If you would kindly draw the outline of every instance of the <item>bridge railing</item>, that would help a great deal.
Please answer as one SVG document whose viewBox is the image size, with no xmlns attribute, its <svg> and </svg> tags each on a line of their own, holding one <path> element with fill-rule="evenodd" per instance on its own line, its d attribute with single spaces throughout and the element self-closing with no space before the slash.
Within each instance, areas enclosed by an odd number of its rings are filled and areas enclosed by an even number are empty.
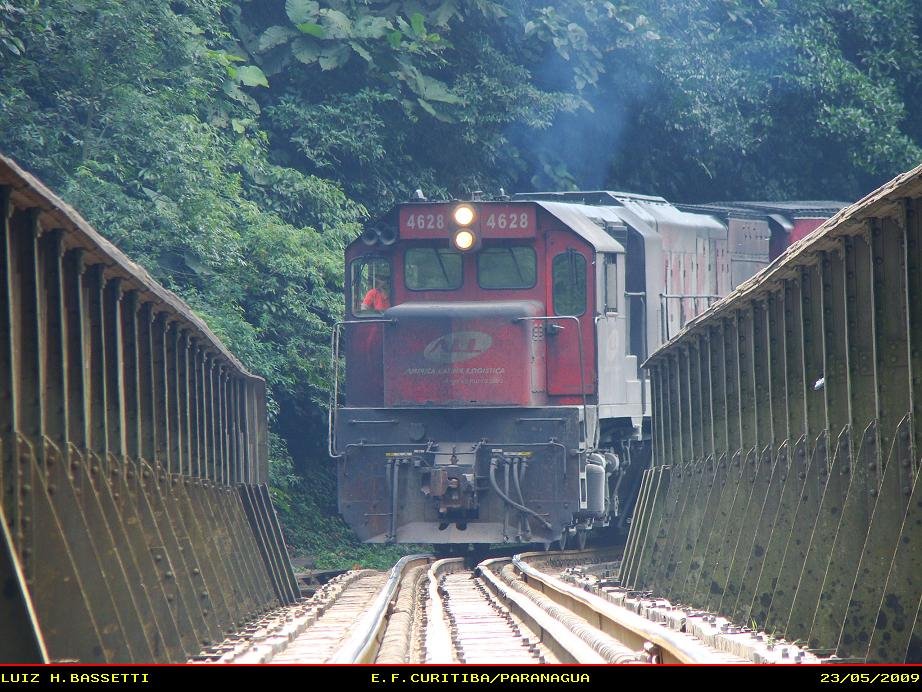
<svg viewBox="0 0 922 692">
<path fill-rule="evenodd" d="M 14 639 L 36 641 L 30 657 L 87 661 L 182 661 L 272 606 L 298 597 L 286 550 L 267 490 L 267 440 L 264 380 L 249 374 L 190 308 L 94 230 L 77 213 L 9 159 L 0 156 L 0 492 L 5 550 L 0 552 L 0 575 L 22 585 L 0 622 L 0 660 L 23 655 L 4 646 Z"/>
<path fill-rule="evenodd" d="M 654 389 L 654 467 L 647 472 L 625 559 L 623 576 L 626 586 L 663 592 L 697 607 L 713 610 L 840 657 L 874 661 L 922 661 L 922 625 L 919 621 L 922 557 L 922 484 L 918 483 L 922 426 L 922 166 L 899 177 L 832 218 L 761 272 L 695 319 L 647 361 Z"/>
</svg>

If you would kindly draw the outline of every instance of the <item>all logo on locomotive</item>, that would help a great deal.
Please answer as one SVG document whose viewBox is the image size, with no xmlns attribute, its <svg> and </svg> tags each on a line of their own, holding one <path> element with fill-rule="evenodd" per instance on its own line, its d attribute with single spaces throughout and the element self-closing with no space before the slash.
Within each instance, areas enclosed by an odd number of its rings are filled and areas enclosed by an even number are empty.
<svg viewBox="0 0 922 692">
<path fill-rule="evenodd" d="M 407 203 L 368 229 L 346 249 L 346 316 L 333 332 L 333 366 L 337 374 L 330 405 L 330 453 L 338 462 L 339 511 L 364 541 L 452 544 L 584 542 L 592 529 L 626 530 L 642 471 L 650 462 L 650 384 L 640 364 L 687 322 L 845 205 L 837 202 L 733 203 L 674 205 L 661 198 L 615 192 L 532 193 L 493 201 Z"/>
</svg>

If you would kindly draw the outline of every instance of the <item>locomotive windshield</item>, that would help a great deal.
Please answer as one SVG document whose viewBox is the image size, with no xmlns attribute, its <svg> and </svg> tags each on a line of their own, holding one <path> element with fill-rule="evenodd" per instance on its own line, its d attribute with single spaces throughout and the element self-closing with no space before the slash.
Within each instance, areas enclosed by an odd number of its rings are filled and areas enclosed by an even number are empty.
<svg viewBox="0 0 922 692">
<path fill-rule="evenodd" d="M 481 288 L 488 289 L 511 289 L 530 288 L 534 286 L 536 281 L 536 254 L 534 248 L 527 246 L 504 246 L 484 249 L 478 255 L 477 260 L 478 282 Z"/>
<path fill-rule="evenodd" d="M 445 248 L 424 247 L 407 249 L 404 259 L 404 274 L 406 287 L 413 290 L 454 290 L 460 288 L 462 283 L 462 257 L 458 252 Z"/>
</svg>

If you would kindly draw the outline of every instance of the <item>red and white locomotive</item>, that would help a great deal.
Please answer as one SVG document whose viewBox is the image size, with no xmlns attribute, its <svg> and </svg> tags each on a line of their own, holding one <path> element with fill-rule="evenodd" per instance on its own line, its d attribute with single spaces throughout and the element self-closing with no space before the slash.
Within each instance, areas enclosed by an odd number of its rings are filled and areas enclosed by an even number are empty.
<svg viewBox="0 0 922 692">
<path fill-rule="evenodd" d="M 345 356 L 344 384 L 337 376 L 330 407 L 330 454 L 338 460 L 339 508 L 361 539 L 371 542 L 474 543 L 584 541 L 590 529 L 624 521 L 631 509 L 641 471 L 649 459 L 649 385 L 638 368 L 647 355 L 697 313 L 768 262 L 799 222 L 801 230 L 838 210 L 838 203 L 803 203 L 779 208 L 729 204 L 681 209 L 657 197 L 608 192 L 532 194 L 494 201 L 418 202 L 401 205 L 389 219 L 368 230 L 346 249 L 346 316 L 333 332 L 334 371 Z"/>
</svg>

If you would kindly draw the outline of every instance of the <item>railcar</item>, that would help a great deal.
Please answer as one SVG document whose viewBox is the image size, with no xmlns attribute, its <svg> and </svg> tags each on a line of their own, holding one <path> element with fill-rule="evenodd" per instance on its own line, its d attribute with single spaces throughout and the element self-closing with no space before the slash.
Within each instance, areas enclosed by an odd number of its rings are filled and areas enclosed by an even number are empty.
<svg viewBox="0 0 922 692">
<path fill-rule="evenodd" d="M 681 209 L 658 197 L 612 192 L 524 194 L 511 199 L 407 203 L 368 229 L 346 249 L 345 318 L 334 327 L 332 343 L 334 382 L 330 405 L 330 453 L 338 462 L 339 511 L 364 541 L 451 544 L 584 542 L 591 529 L 624 529 L 649 456 L 650 389 L 639 364 L 692 317 L 770 260 L 771 230 L 768 225 L 733 238 L 726 209 Z"/>
</svg>

